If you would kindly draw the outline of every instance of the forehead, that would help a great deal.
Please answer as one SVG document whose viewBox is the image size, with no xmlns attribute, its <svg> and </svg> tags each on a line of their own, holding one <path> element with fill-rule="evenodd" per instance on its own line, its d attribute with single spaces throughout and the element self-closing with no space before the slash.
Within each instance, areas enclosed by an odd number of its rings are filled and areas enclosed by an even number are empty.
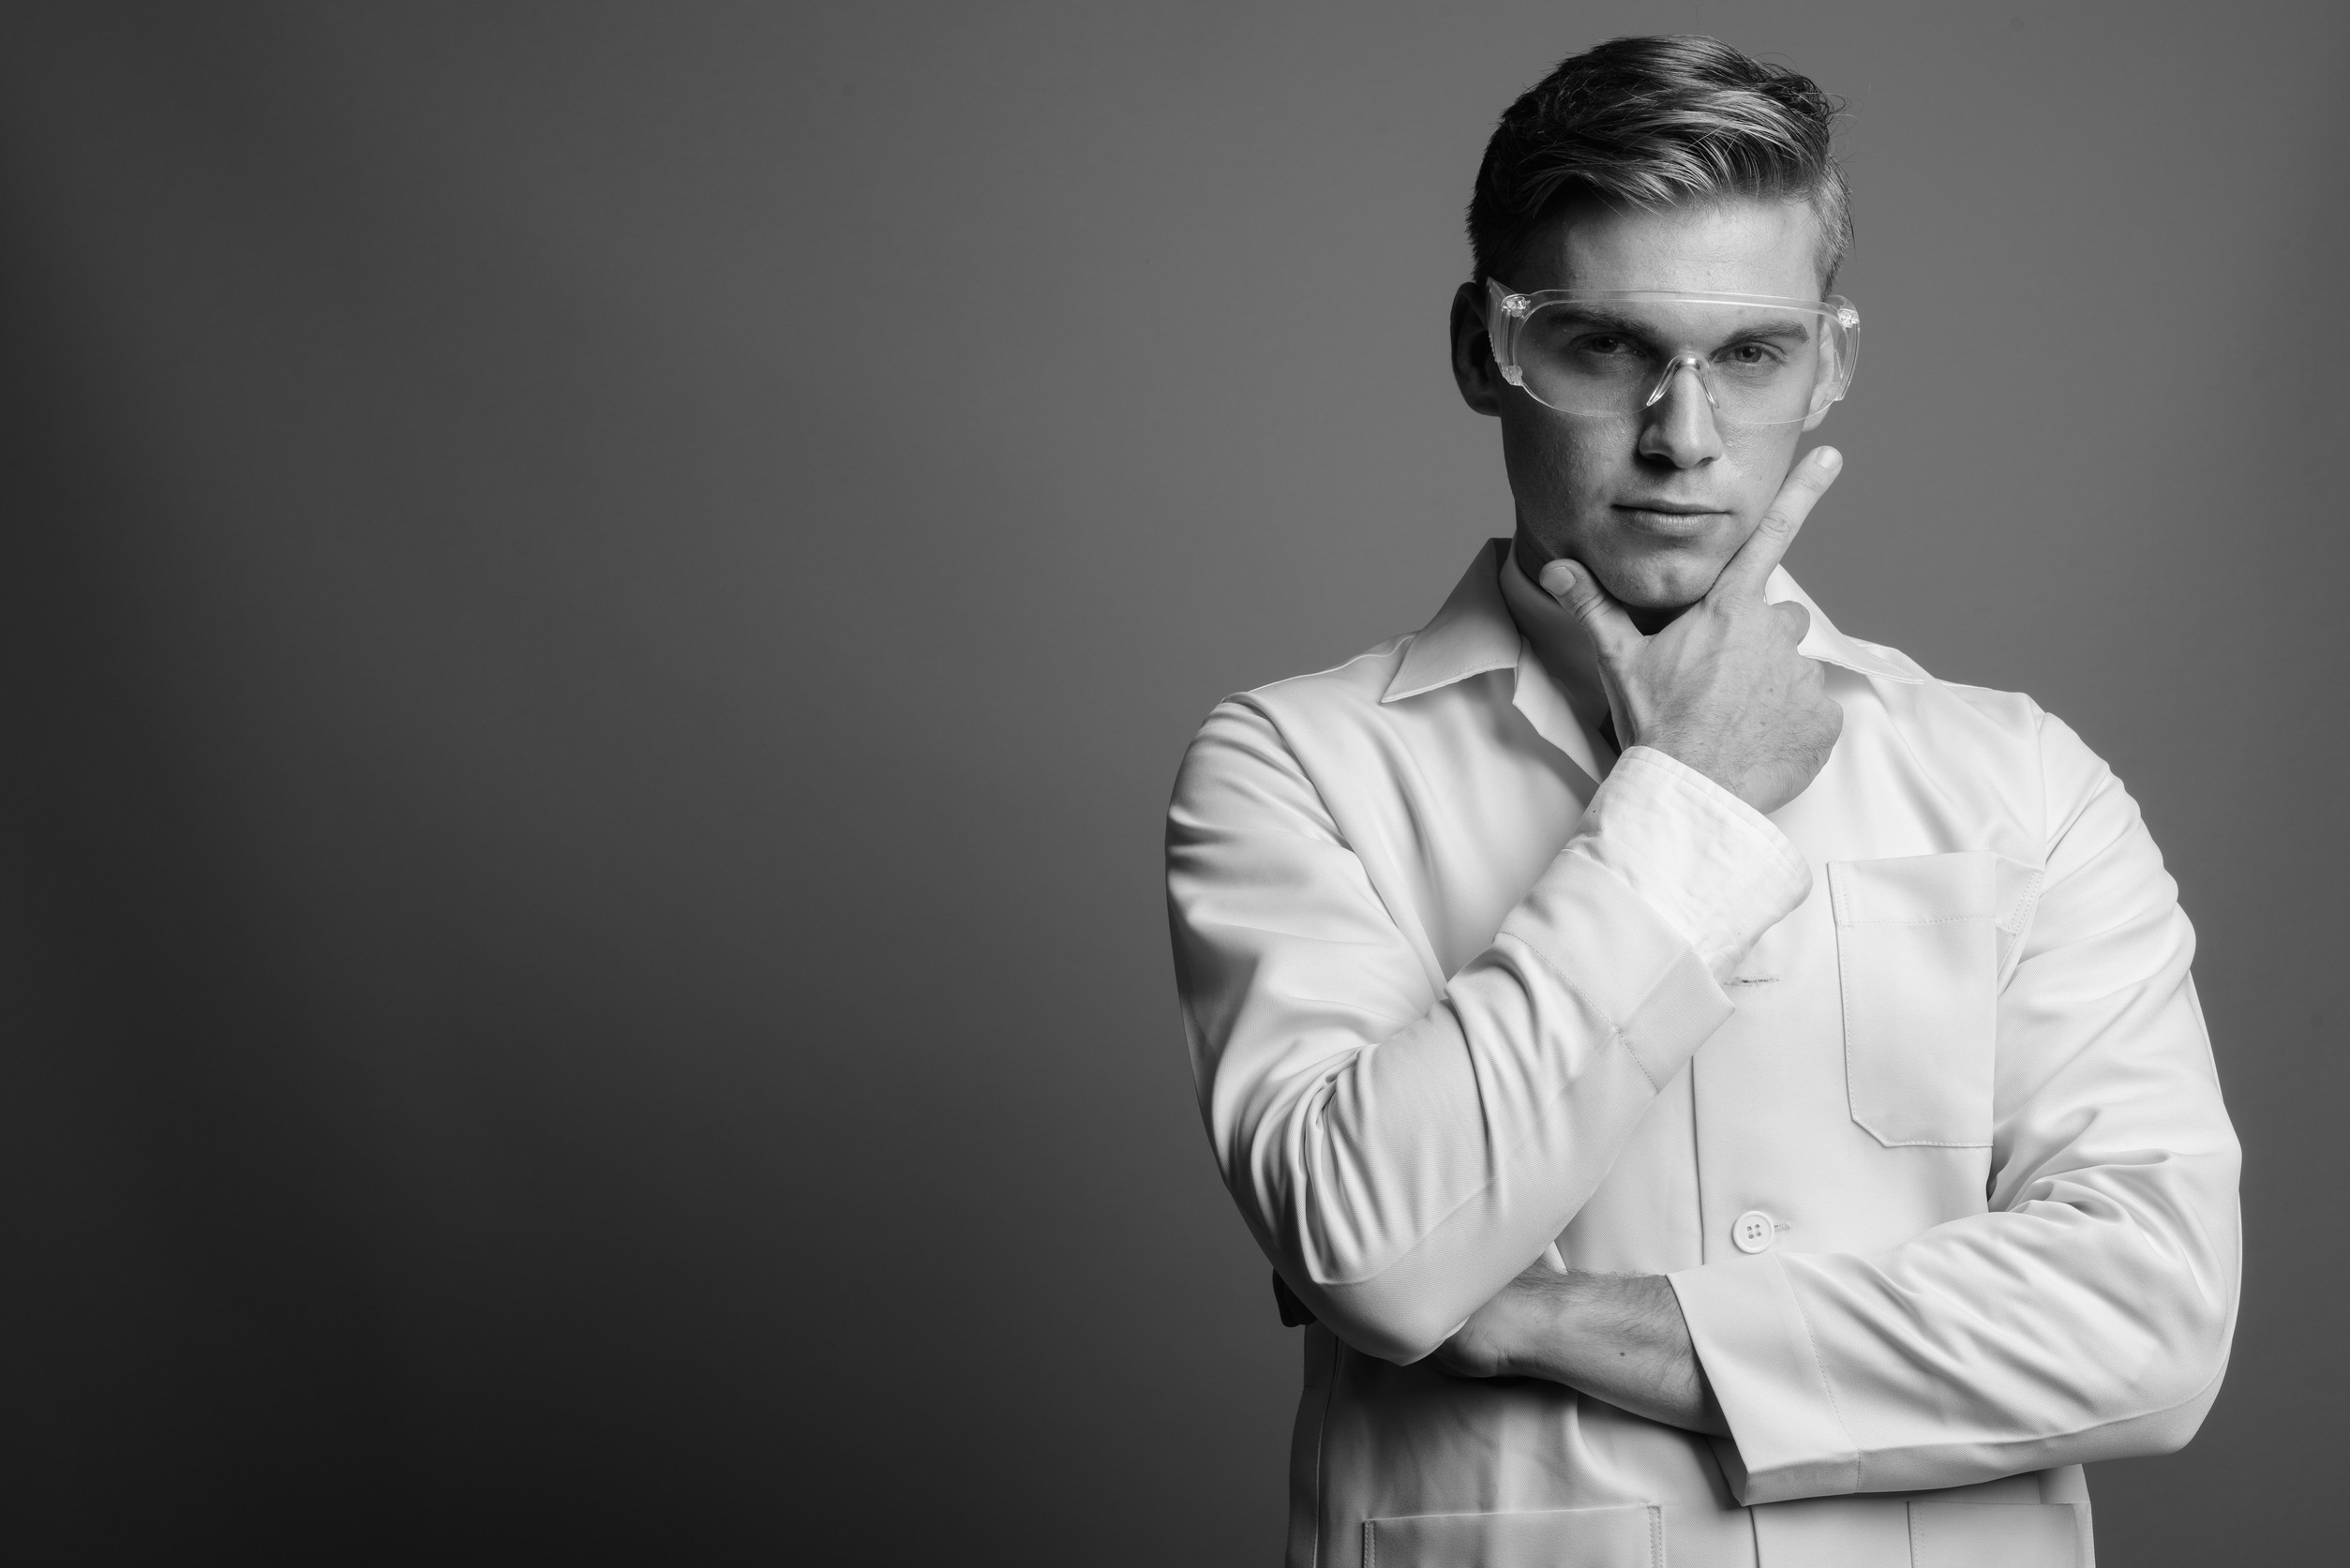
<svg viewBox="0 0 2350 1568">
<path fill-rule="evenodd" d="M 1647 211 L 1611 209 L 1596 202 L 1576 203 L 1537 229 L 1512 260 L 1506 285 L 1522 292 L 1551 289 L 1601 290 L 1668 290 L 1817 298 L 1820 289 L 1820 235 L 1817 217 L 1807 202 L 1733 199 L 1723 202 Z"/>
</svg>

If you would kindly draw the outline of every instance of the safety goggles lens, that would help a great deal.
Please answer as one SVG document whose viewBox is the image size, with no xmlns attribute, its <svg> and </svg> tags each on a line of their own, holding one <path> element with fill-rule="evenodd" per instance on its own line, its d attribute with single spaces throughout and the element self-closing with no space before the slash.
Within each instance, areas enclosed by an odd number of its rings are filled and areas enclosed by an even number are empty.
<svg viewBox="0 0 2350 1568">
<path fill-rule="evenodd" d="M 1494 284 L 1491 291 L 1493 348 L 1505 378 L 1551 409 L 1577 416 L 1637 418 L 1672 396 L 1703 396 L 1718 422 L 1739 426 L 1770 426 L 1804 422 L 1845 395 L 1854 365 L 1858 315 L 1841 298 L 1812 302 L 1652 292 L 1516 294 Z"/>
</svg>

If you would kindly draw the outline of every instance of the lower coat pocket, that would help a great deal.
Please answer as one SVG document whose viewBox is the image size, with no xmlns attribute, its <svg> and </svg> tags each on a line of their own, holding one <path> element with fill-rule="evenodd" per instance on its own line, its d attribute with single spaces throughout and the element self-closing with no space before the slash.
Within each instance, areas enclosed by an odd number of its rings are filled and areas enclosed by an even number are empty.
<svg viewBox="0 0 2350 1568">
<path fill-rule="evenodd" d="M 2088 1561 L 2086 1511 L 2073 1504 L 1993 1503 L 1863 1496 L 1808 1500 L 1757 1508 L 1752 1537 L 1762 1568 L 2080 1568 Z M 1637 1504 L 1578 1510 L 1416 1516 L 1369 1519 L 1363 1526 L 1363 1568 L 1665 1568 L 1681 1558 L 1668 1547 L 1669 1517 L 1681 1509 Z M 1678 1550 L 1698 1546 L 1699 1567 L 1720 1559 L 1707 1549 L 1702 1531 Z"/>
<path fill-rule="evenodd" d="M 2005 1505 L 1915 1501 L 1909 1502 L 1910 1568 L 2079 1568 L 2085 1561 L 2083 1512 L 2072 1504 Z"/>
<path fill-rule="evenodd" d="M 1909 1499 L 1861 1495 L 1801 1500 L 1761 1505 L 1751 1510 L 1758 1568 L 2081 1568 L 2090 1561 L 2087 1509 L 2065 1503 L 1962 1501 L 1932 1497 Z"/>
<path fill-rule="evenodd" d="M 1664 1568 L 1663 1510 L 1650 1504 L 1562 1511 L 1417 1516 L 1370 1519 L 1363 1525 L 1363 1568 Z"/>
</svg>

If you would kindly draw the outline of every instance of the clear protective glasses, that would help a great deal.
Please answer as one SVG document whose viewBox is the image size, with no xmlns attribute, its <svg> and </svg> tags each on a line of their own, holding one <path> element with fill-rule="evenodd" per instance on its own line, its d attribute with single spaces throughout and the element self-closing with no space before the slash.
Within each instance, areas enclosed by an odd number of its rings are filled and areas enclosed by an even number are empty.
<svg viewBox="0 0 2350 1568">
<path fill-rule="evenodd" d="M 1488 326 L 1494 357 L 1505 379 L 1557 412 L 1584 417 L 1636 418 L 1665 398 L 1684 374 L 1694 376 L 1719 425 L 1743 427 L 1806 423 L 1846 395 L 1857 351 L 1858 313 L 1841 295 L 1814 300 L 1675 291 L 1547 291 L 1522 294 L 1489 278 Z"/>
</svg>

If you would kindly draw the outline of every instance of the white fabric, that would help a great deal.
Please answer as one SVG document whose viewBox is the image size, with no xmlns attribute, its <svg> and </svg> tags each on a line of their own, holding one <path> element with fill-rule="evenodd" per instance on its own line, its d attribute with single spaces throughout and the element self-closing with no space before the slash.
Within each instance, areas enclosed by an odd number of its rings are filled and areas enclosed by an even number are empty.
<svg viewBox="0 0 2350 1568">
<path fill-rule="evenodd" d="M 1811 871 L 1793 844 L 1762 815 L 1695 770 L 1652 748 L 1634 746 L 1619 762 L 1586 807 L 1568 852 L 1586 856 L 1615 874 L 1656 909 L 1722 982 L 1762 931 L 1802 903 L 1810 890 Z"/>
<path fill-rule="evenodd" d="M 1428 627 L 1337 667 L 1229 699 L 1212 713 L 1184 761 L 1169 818 L 1169 891 L 1179 981 L 1204 1114 L 1224 1178 L 1265 1252 L 1312 1311 L 1293 1475 L 1292 1563 L 1355 1564 L 1370 1542 L 1507 1531 L 1397 1520 L 1633 1507 L 1662 1509 L 1675 1564 L 1796 1561 L 1908 1561 L 1907 1498 L 1971 1509 L 1937 1539 L 2036 1541 L 2050 1517 L 2088 1519 L 2078 1463 L 2183 1443 L 2214 1396 L 2235 1321 L 2238 1157 L 2188 971 L 2193 937 L 2133 803 L 2071 730 L 2023 697 L 1935 681 L 1899 653 L 1840 635 L 1781 572 L 1768 596 L 1803 601 L 1846 726 L 1827 769 L 1769 820 L 1669 757 L 1636 746 L 1597 786 L 1570 710 L 1508 616 L 1493 543 Z M 1543 1382 L 1452 1380 L 1423 1359 L 1493 1292 L 1552 1246 L 1569 1267 L 1669 1275 L 1733 1437 L 1710 1442 Z M 1772 1218 L 1772 1240 L 1750 1257 L 1731 1232 L 1750 1211 Z"/>
</svg>

